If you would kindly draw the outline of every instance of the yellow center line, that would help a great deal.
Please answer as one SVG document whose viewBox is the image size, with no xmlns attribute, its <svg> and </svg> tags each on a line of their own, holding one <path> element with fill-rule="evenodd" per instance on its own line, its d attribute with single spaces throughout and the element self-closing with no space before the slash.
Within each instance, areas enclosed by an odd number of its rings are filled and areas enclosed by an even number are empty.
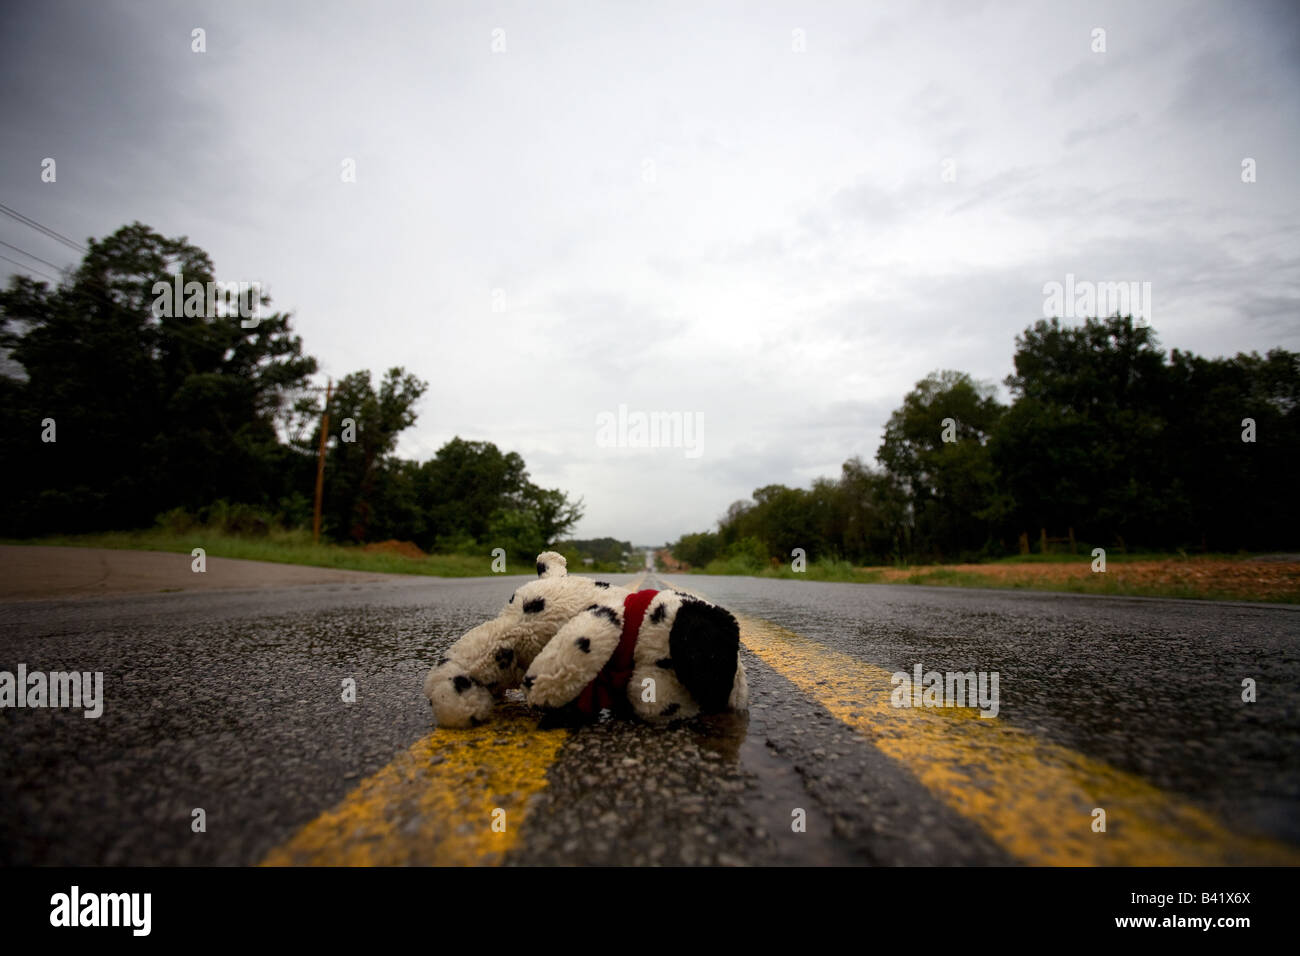
<svg viewBox="0 0 1300 956">
<path fill-rule="evenodd" d="M 496 865 L 515 844 L 533 797 L 546 787 L 546 773 L 570 734 L 566 729 L 538 730 L 538 716 L 520 702 L 509 700 L 500 704 L 488 724 L 468 730 L 438 730 L 418 741 L 383 768 L 360 783 L 340 803 L 303 826 L 292 838 L 266 855 L 263 866 L 308 865 L 335 866 L 398 865 Z M 644 582 L 648 572 L 643 572 L 630 583 L 634 590 Z"/>
<path fill-rule="evenodd" d="M 516 842 L 533 798 L 546 787 L 546 774 L 568 736 L 567 729 L 537 730 L 537 717 L 516 701 L 503 701 L 487 725 L 467 730 L 438 730 L 421 739 L 385 767 L 363 781 L 336 806 L 309 822 L 284 844 L 269 853 L 261 865 L 381 866 L 404 865 L 497 865 Z"/>
<path fill-rule="evenodd" d="M 1285 844 L 1229 831 L 1203 810 L 1128 773 L 1048 741 L 997 718 L 983 718 L 972 708 L 896 708 L 891 704 L 892 674 L 766 621 L 740 617 L 742 642 L 758 657 L 911 772 L 952 810 L 978 824 L 1015 858 L 1035 865 L 1299 865 L 1300 852 Z M 1105 810 L 1106 833 L 1092 831 L 1095 808 Z"/>
</svg>

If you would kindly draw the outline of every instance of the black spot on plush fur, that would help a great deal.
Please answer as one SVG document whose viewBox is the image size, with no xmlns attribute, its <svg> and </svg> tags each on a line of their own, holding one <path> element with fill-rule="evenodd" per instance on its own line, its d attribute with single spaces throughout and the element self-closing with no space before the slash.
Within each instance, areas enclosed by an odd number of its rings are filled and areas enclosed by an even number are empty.
<svg viewBox="0 0 1300 956">
<path fill-rule="evenodd" d="M 575 640 L 575 645 L 585 653 L 590 653 L 590 639 L 586 637 L 582 637 Z"/>
<path fill-rule="evenodd" d="M 677 613 L 669 637 L 670 654 L 677 676 L 706 714 L 725 710 L 731 692 L 738 660 L 739 628 L 735 618 L 724 609 L 698 600 L 683 603 Z"/>
<path fill-rule="evenodd" d="M 495 653 L 494 658 L 499 668 L 504 670 L 509 667 L 514 658 L 514 652 L 512 648 L 500 648 Z"/>
<path fill-rule="evenodd" d="M 544 562 L 538 561 L 536 564 L 536 568 L 538 576 L 541 577 L 545 575 L 548 565 Z"/>
<path fill-rule="evenodd" d="M 599 581 L 595 581 L 594 585 L 599 588 L 606 589 L 610 587 L 610 584 L 607 582 Z"/>
<path fill-rule="evenodd" d="M 535 677 L 531 675 L 527 675 L 522 682 L 525 689 L 531 689 L 535 681 Z"/>
<path fill-rule="evenodd" d="M 513 604 L 516 595 L 513 592 L 508 602 L 509 604 Z"/>
<path fill-rule="evenodd" d="M 666 670 L 670 670 L 674 668 L 674 664 L 671 658 L 661 658 L 655 662 L 655 666 Z"/>
<path fill-rule="evenodd" d="M 608 606 L 598 605 L 592 605 L 588 610 L 600 617 L 604 617 L 617 627 L 621 627 L 621 622 L 616 611 Z"/>
<path fill-rule="evenodd" d="M 545 607 L 545 599 L 538 597 L 524 602 L 523 607 L 523 611 L 528 614 L 541 612 Z"/>
<path fill-rule="evenodd" d="M 655 624 L 661 623 L 664 619 L 666 615 L 666 605 L 660 602 L 650 614 L 650 621 Z"/>
<path fill-rule="evenodd" d="M 473 685 L 470 678 L 464 675 L 457 675 L 453 680 L 454 687 L 458 693 L 462 693 Z"/>
</svg>

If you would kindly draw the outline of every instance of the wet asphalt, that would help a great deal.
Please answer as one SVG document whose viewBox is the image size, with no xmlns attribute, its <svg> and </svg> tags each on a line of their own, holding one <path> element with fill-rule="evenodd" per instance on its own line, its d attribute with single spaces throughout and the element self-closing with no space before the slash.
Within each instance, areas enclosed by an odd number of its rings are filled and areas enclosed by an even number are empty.
<svg viewBox="0 0 1300 956">
<path fill-rule="evenodd" d="M 495 613 L 523 578 L 414 579 L 365 584 L 0 604 L 0 669 L 104 671 L 104 716 L 86 720 L 79 711 L 0 709 L 0 864 L 252 864 L 433 728 L 420 683 L 432 660 L 466 630 Z M 1231 826 L 1300 844 L 1300 608 L 736 578 L 668 576 L 742 614 L 766 619 L 888 670 L 997 670 L 1001 676 L 1000 718 L 1055 742 L 1133 773 L 1210 811 Z M 909 774 L 748 652 L 752 710 L 660 729 L 609 719 L 577 730 L 563 747 L 507 861 L 516 864 L 992 864 L 1013 862 L 976 826 L 953 813 Z M 1241 703 L 1241 680 L 1256 680 L 1259 702 Z M 341 703 L 343 679 L 356 680 L 357 703 Z M 795 808 L 806 811 L 807 832 L 790 830 Z M 206 833 L 190 828 L 195 807 L 206 811 Z"/>
</svg>

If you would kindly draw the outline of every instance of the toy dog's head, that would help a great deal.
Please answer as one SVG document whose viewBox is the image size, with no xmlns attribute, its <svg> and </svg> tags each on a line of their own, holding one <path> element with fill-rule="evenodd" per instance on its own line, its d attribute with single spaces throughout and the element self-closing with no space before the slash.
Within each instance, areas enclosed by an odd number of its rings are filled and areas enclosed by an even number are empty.
<svg viewBox="0 0 1300 956">
<path fill-rule="evenodd" d="M 545 552 L 537 557 L 538 579 L 517 588 L 497 617 L 470 630 L 451 647 L 428 674 L 423 685 L 439 726 L 457 728 L 473 726 L 488 720 L 495 700 L 507 689 L 518 685 L 528 666 L 561 626 L 598 598 L 613 591 L 627 591 L 586 577 L 568 576 L 565 557 L 555 552 Z"/>
</svg>

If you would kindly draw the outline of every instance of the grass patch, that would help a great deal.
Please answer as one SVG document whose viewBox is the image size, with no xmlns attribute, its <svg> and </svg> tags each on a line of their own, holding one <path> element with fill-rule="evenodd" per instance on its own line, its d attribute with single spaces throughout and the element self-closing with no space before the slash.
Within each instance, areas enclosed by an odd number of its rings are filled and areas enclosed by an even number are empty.
<svg viewBox="0 0 1300 956">
<path fill-rule="evenodd" d="M 747 557 L 717 558 L 702 570 L 688 573 L 701 573 L 713 575 L 744 576 L 810 580 L 859 582 L 864 580 L 863 569 L 854 568 L 850 562 L 822 557 L 808 564 L 805 571 L 794 572 L 788 563 L 778 567 L 764 566 Z"/>
<path fill-rule="evenodd" d="M 1066 593 L 1300 604 L 1300 563 L 1292 561 L 1252 561 L 1249 555 L 1107 555 L 1106 573 L 1092 573 L 1092 556 L 1048 554 L 1019 557 L 979 564 L 858 567 L 826 559 L 810 563 L 805 573 L 794 573 L 787 564 L 780 568 L 761 568 L 737 560 L 712 562 L 702 573 L 863 583 L 1027 590 Z"/>
<path fill-rule="evenodd" d="M 159 529 L 124 532 L 48 536 L 34 539 L 5 539 L 4 544 L 122 549 L 190 553 L 195 548 L 203 548 L 208 556 L 381 573 L 414 574 L 444 577 L 491 576 L 491 554 L 437 554 L 416 558 L 380 551 L 366 551 L 360 546 L 328 543 L 314 544 L 308 531 L 272 529 L 263 535 L 247 536 L 200 528 L 183 533 Z M 507 562 L 507 573 L 532 575 L 534 571 L 532 562 Z"/>
<path fill-rule="evenodd" d="M 1107 549 L 1106 554 L 1106 564 L 1160 561 L 1193 561 L 1206 560 L 1237 561 L 1252 557 L 1250 553 L 1203 553 L 1191 554 L 1181 551 L 1173 553 L 1121 552 Z M 1001 565 L 1040 564 L 1092 564 L 1091 548 L 1081 546 L 1076 554 L 1053 552 L 1046 554 L 1033 553 L 1026 555 L 1013 555 L 990 560 L 982 563 Z"/>
</svg>

